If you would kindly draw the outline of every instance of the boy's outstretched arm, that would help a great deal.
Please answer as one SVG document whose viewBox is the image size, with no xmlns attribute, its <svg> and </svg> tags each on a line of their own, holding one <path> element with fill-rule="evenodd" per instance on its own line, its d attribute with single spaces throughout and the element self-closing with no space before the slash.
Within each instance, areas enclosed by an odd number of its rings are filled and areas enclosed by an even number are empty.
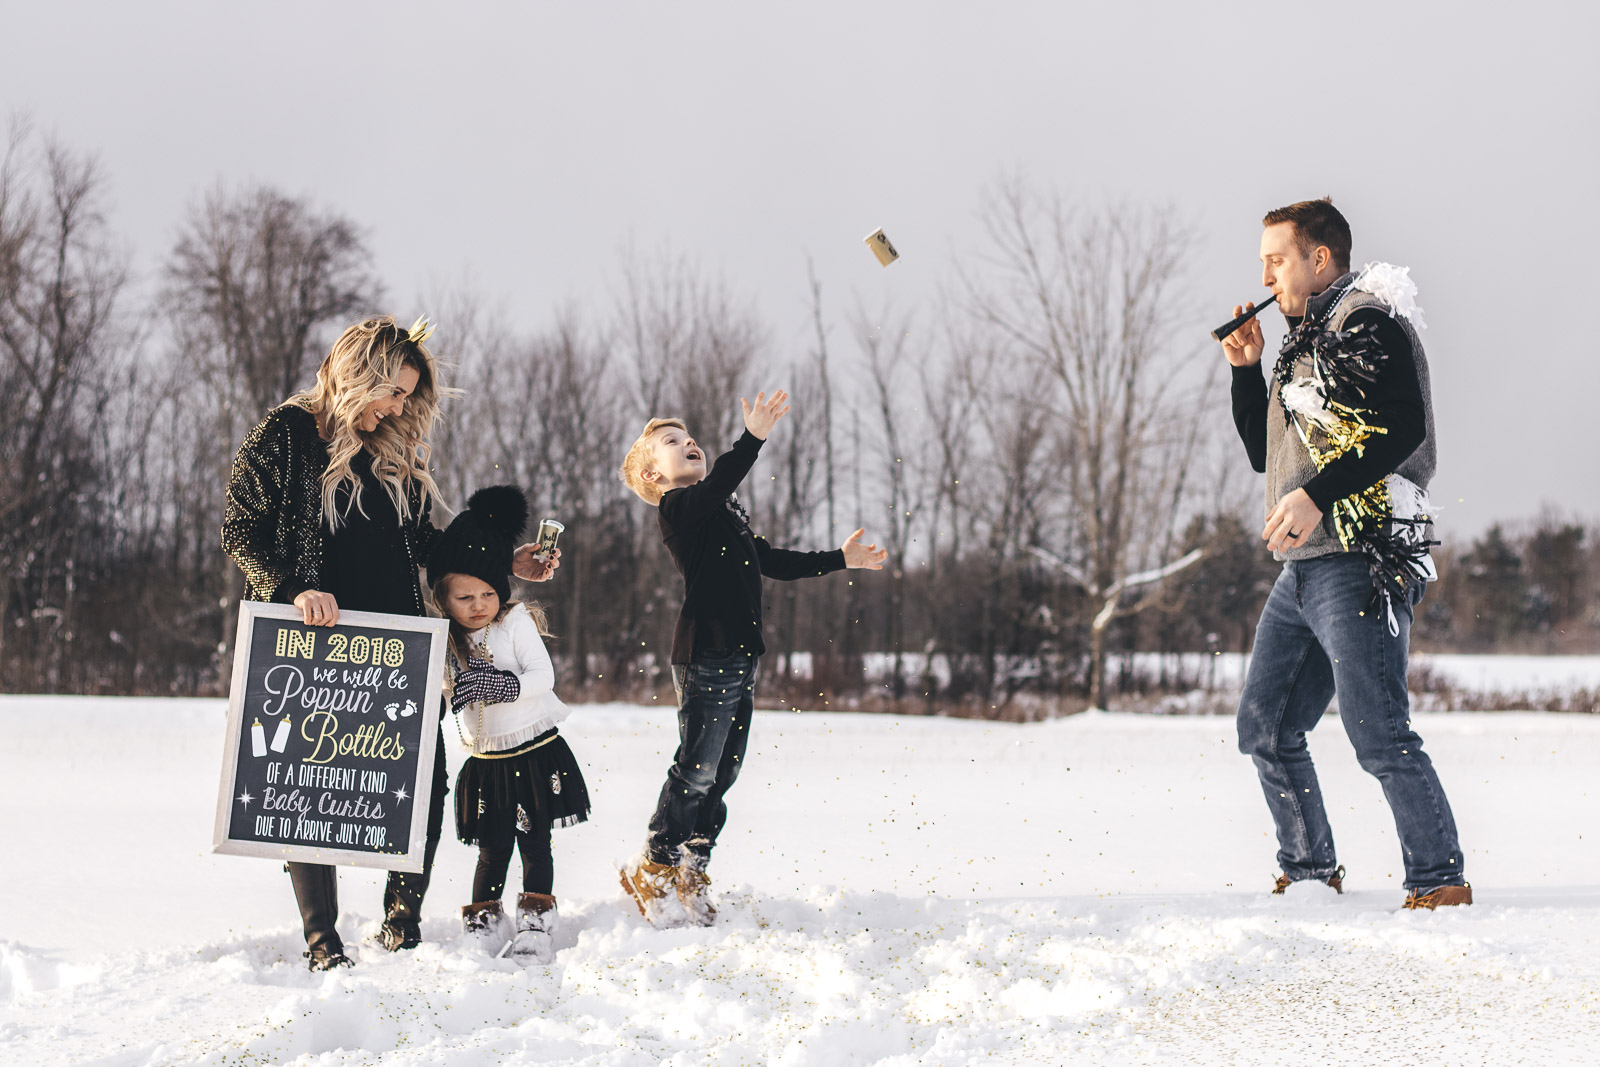
<svg viewBox="0 0 1600 1067">
<path fill-rule="evenodd" d="M 760 447 L 778 420 L 788 413 L 788 393 L 778 389 L 768 398 L 765 392 L 759 393 L 754 406 L 741 396 L 746 431 L 728 451 L 719 456 L 704 479 L 690 486 L 667 492 L 659 505 L 664 515 L 674 526 L 683 527 L 694 524 L 723 506 L 723 502 L 736 490 L 759 456 Z"/>
<path fill-rule="evenodd" d="M 842 569 L 864 569 L 881 570 L 889 552 L 874 545 L 861 545 L 860 540 L 864 534 L 864 529 L 858 529 L 849 536 L 840 549 L 821 552 L 807 552 L 774 548 L 762 537 L 755 538 L 759 565 L 763 576 L 779 580 L 791 580 L 822 575 Z"/>
</svg>

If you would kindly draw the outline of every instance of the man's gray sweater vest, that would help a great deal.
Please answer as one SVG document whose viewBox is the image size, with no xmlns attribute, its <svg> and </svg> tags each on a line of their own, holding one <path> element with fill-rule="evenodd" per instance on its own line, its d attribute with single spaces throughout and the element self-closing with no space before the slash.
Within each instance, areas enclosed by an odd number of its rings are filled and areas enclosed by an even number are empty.
<svg viewBox="0 0 1600 1067">
<path fill-rule="evenodd" d="M 1339 331 L 1348 317 L 1361 308 L 1378 307 L 1395 319 L 1410 343 L 1425 413 L 1426 438 L 1395 472 L 1426 491 L 1436 468 L 1436 442 L 1428 365 L 1422 343 L 1408 318 L 1394 314 L 1376 295 L 1351 288 L 1356 276 L 1351 272 L 1308 301 L 1307 317 L 1322 316 L 1330 301 L 1336 304 L 1326 315 L 1326 328 Z M 1278 400 L 1279 384 L 1269 373 L 1269 385 L 1266 452 L 1265 514 L 1270 514 L 1284 495 L 1307 484 L 1318 471 L 1295 427 L 1286 420 Z M 1332 515 L 1326 513 L 1304 546 L 1274 553 L 1279 561 L 1312 559 L 1346 551 L 1334 530 Z M 1311 357 L 1302 356 L 1295 368 L 1295 378 L 1312 376 Z"/>
</svg>

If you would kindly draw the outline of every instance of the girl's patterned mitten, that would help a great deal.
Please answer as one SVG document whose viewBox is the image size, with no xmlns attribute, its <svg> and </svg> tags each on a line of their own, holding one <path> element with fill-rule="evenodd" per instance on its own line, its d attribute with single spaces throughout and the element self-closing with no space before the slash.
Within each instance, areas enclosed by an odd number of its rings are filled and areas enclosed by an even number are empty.
<svg viewBox="0 0 1600 1067">
<path fill-rule="evenodd" d="M 458 711 L 474 702 L 489 705 L 511 702 L 520 697 L 520 682 L 515 674 L 495 668 L 486 662 L 475 657 L 469 657 L 468 668 L 457 675 L 452 696 L 452 711 Z"/>
</svg>

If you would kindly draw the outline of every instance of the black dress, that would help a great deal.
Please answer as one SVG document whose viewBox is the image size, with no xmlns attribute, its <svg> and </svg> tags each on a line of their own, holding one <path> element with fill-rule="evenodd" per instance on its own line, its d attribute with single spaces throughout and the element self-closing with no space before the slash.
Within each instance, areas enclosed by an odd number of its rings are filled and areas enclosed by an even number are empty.
<svg viewBox="0 0 1600 1067">
<path fill-rule="evenodd" d="M 334 497 L 342 521 L 337 531 L 324 532 L 322 590 L 333 595 L 341 609 L 421 616 L 418 570 L 409 557 L 399 515 L 388 492 L 373 473 L 371 455 L 363 449 L 350 463 L 362 486 L 358 508 L 351 505 L 351 492 L 342 486 Z"/>
</svg>

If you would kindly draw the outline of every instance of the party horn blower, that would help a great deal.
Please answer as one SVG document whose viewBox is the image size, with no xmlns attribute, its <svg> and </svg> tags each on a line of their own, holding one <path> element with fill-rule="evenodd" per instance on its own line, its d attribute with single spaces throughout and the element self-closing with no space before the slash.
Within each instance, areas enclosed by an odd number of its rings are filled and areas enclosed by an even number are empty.
<svg viewBox="0 0 1600 1067">
<path fill-rule="evenodd" d="M 1277 295 L 1273 294 L 1262 303 L 1238 316 L 1210 332 L 1214 340 L 1220 342 L 1277 300 Z"/>
</svg>

